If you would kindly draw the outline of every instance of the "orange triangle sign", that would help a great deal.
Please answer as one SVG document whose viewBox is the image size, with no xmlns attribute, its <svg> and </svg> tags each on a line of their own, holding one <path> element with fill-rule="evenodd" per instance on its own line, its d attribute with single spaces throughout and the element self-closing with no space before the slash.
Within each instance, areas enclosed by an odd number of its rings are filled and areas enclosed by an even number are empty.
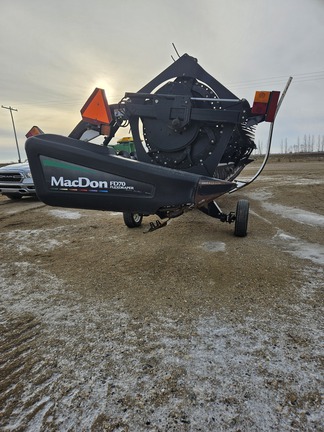
<svg viewBox="0 0 324 432">
<path fill-rule="evenodd" d="M 93 124 L 99 125 L 104 124 L 108 124 L 112 121 L 112 117 L 111 113 L 105 93 L 103 89 L 96 88 L 91 95 L 81 110 L 81 113 L 83 120 Z"/>
</svg>

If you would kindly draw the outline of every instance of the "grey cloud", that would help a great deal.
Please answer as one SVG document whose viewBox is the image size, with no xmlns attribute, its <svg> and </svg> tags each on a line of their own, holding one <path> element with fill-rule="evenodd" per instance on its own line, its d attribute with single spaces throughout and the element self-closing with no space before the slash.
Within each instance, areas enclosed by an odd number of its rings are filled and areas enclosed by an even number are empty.
<svg viewBox="0 0 324 432">
<path fill-rule="evenodd" d="M 171 54 L 175 55 L 170 42 L 175 43 L 181 54 L 186 52 L 198 58 L 201 65 L 224 84 L 236 83 L 231 90 L 252 102 L 254 90 L 265 89 L 275 89 L 282 90 L 289 75 L 296 75 L 278 118 L 274 138 L 277 143 L 287 136 L 294 141 L 300 133 L 324 134 L 323 125 L 324 110 L 322 101 L 324 97 L 323 74 L 317 80 L 307 73 L 324 70 L 323 28 L 324 16 L 324 3 L 319 0 L 274 0 L 270 1 L 250 0 L 241 1 L 233 0 L 222 1 L 218 0 L 160 0 L 125 0 L 118 2 L 110 0 L 77 0 L 46 2 L 39 0 L 1 2 L 0 37 L 2 42 L 0 48 L 0 104 L 15 104 L 19 110 L 17 122 L 20 141 L 24 142 L 24 135 L 36 118 L 47 123 L 39 125 L 47 130 L 68 131 L 74 126 L 70 121 L 78 121 L 80 108 L 91 92 L 91 87 L 101 78 L 105 78 L 110 87 L 108 96 L 114 103 L 127 91 L 136 91 L 163 69 L 171 63 Z M 0 110 L 0 126 L 10 133 L 11 125 L 7 112 Z M 8 141 L 5 134 L 0 135 L 0 153 Z M 260 139 L 267 139 L 262 133 Z"/>
</svg>

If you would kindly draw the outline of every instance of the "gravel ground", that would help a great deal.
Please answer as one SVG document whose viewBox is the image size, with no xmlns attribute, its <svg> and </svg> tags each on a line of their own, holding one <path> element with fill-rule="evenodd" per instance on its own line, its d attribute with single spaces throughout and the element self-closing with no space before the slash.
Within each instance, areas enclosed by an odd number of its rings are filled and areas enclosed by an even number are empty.
<svg viewBox="0 0 324 432">
<path fill-rule="evenodd" d="M 154 217 L 145 218 L 142 228 L 131 230 L 124 226 L 121 215 L 116 213 L 53 208 L 29 198 L 15 202 L 0 197 L 0 282 L 1 294 L 0 317 L 0 431 L 271 431 L 324 431 L 323 400 L 324 167 L 323 162 L 269 163 L 261 178 L 239 193 L 218 200 L 224 211 L 235 210 L 237 198 L 248 198 L 251 205 L 248 237 L 240 238 L 233 237 L 233 226 L 212 219 L 197 211 L 187 213 L 156 232 L 142 234 Z"/>
</svg>

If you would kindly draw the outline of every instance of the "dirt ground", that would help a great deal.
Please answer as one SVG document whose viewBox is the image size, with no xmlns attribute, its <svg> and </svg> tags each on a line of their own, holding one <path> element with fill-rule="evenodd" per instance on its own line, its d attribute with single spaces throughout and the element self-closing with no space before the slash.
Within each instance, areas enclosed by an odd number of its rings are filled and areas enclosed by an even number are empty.
<svg viewBox="0 0 324 432">
<path fill-rule="evenodd" d="M 224 224 L 195 210 L 169 222 L 166 227 L 151 233 L 142 233 L 156 217 L 145 218 L 142 228 L 128 229 L 118 213 L 52 208 L 28 197 L 16 202 L 0 197 L 0 293 L 0 431 L 253 431 L 323 431 L 323 297 L 324 275 L 324 161 L 271 163 L 256 182 L 241 191 L 222 198 L 218 202 L 224 211 L 235 210 L 237 199 L 246 198 L 251 202 L 248 237 L 233 237 L 233 225 Z M 256 169 L 251 166 L 243 172 L 247 177 Z"/>
</svg>

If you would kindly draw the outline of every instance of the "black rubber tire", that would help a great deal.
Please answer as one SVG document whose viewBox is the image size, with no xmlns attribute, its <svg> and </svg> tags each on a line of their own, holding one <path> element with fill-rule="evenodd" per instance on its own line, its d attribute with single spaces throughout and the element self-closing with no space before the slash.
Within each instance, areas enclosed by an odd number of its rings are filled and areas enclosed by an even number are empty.
<svg viewBox="0 0 324 432">
<path fill-rule="evenodd" d="M 143 215 L 142 215 L 138 213 L 124 212 L 123 215 L 124 222 L 127 227 L 132 228 L 140 227 L 142 223 Z"/>
<path fill-rule="evenodd" d="M 18 200 L 22 198 L 22 195 L 21 194 L 17 194 L 13 193 L 14 194 L 6 194 L 7 197 L 12 200 Z"/>
<path fill-rule="evenodd" d="M 247 234 L 248 221 L 249 211 L 249 201 L 247 200 L 242 199 L 237 202 L 236 213 L 235 226 L 234 235 L 240 237 L 245 237 Z"/>
</svg>

